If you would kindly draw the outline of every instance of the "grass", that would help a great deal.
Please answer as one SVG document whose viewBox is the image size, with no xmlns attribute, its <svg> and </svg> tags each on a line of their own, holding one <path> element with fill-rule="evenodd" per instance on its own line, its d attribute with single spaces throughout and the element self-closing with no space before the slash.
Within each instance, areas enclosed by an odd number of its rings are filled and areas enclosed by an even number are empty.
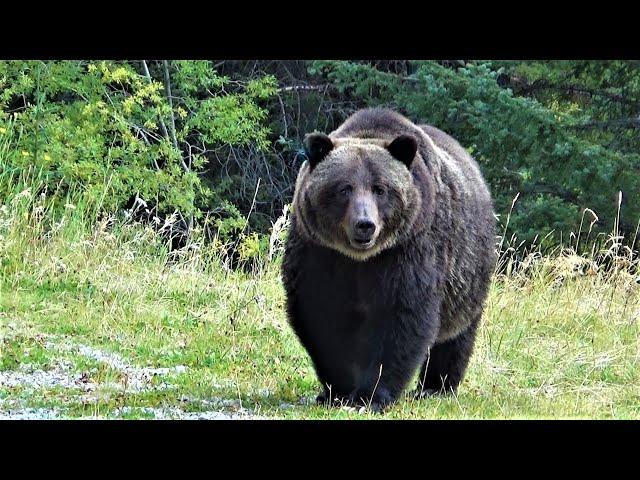
<svg viewBox="0 0 640 480">
<path fill-rule="evenodd" d="M 467 376 L 456 396 L 415 401 L 407 396 L 381 416 L 351 409 L 325 408 L 303 400 L 313 398 L 319 388 L 310 360 L 285 321 L 283 289 L 279 277 L 279 260 L 263 261 L 247 271 L 229 269 L 220 251 L 197 243 L 171 254 L 160 236 L 150 228 L 121 219 L 105 218 L 97 220 L 76 204 L 57 215 L 26 181 L 19 181 L 15 190 L 0 201 L 0 379 L 29 377 L 34 371 L 68 378 L 74 385 L 0 382 L 0 413 L 35 408 L 58 411 L 61 417 L 153 418 L 157 412 L 178 408 L 184 413 L 217 410 L 233 413 L 249 411 L 260 417 L 292 419 L 356 419 L 625 418 L 640 418 L 640 284 L 628 265 L 609 271 L 589 269 L 581 276 L 574 267 L 589 260 L 564 252 L 553 257 L 529 256 L 526 276 L 523 267 L 495 277 Z M 174 368 L 169 373 L 147 374 L 145 369 Z M 137 377 L 143 387 L 134 388 Z"/>
</svg>

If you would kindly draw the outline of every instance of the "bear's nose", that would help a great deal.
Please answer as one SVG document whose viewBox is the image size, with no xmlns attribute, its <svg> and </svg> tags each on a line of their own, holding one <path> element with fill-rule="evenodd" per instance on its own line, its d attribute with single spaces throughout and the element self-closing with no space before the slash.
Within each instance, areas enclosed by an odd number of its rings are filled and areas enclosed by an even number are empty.
<svg viewBox="0 0 640 480">
<path fill-rule="evenodd" d="M 362 219 L 357 221 L 355 226 L 356 228 L 356 232 L 358 237 L 363 238 L 370 239 L 373 234 L 375 230 L 375 224 L 371 221 L 366 219 Z"/>
</svg>

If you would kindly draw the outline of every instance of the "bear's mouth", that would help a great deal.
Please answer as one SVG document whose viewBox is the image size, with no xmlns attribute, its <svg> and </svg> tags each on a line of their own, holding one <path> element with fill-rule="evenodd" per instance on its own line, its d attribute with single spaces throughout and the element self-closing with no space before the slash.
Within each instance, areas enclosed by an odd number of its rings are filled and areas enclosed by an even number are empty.
<svg viewBox="0 0 640 480">
<path fill-rule="evenodd" d="M 364 250 L 371 248 L 375 243 L 375 238 L 366 239 L 362 239 L 354 238 L 350 240 L 351 246 L 357 249 Z"/>
</svg>

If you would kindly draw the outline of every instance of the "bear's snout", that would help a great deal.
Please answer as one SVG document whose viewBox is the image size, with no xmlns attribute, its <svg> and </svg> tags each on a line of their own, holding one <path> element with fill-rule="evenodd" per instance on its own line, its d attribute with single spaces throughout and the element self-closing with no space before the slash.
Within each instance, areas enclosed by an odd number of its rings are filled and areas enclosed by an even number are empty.
<svg viewBox="0 0 640 480">
<path fill-rule="evenodd" d="M 376 226 L 374 222 L 367 218 L 356 220 L 354 228 L 354 239 L 359 242 L 368 242 L 372 239 L 376 229 Z"/>
<path fill-rule="evenodd" d="M 379 229 L 374 220 L 369 217 L 360 217 L 353 221 L 350 227 L 349 238 L 351 246 L 354 248 L 362 250 L 369 249 L 374 245 L 379 233 Z"/>
<path fill-rule="evenodd" d="M 377 220 L 378 216 L 377 204 L 368 192 L 355 195 L 351 202 L 346 224 L 347 228 L 347 233 L 351 246 L 360 250 L 371 248 L 375 242 L 380 230 Z"/>
</svg>

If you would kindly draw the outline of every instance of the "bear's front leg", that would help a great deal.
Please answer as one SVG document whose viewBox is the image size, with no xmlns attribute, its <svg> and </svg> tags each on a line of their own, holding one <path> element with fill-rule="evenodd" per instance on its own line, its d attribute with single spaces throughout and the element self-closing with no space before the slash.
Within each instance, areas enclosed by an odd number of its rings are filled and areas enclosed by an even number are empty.
<svg viewBox="0 0 640 480">
<path fill-rule="evenodd" d="M 384 343 L 381 362 L 374 369 L 374 374 L 369 375 L 366 388 L 361 388 L 351 396 L 358 399 L 373 411 L 380 412 L 398 399 L 425 358 L 429 347 L 434 343 L 437 333 L 439 322 L 437 305 L 425 304 L 425 309 L 400 316 L 396 321 L 392 322 Z"/>
</svg>

